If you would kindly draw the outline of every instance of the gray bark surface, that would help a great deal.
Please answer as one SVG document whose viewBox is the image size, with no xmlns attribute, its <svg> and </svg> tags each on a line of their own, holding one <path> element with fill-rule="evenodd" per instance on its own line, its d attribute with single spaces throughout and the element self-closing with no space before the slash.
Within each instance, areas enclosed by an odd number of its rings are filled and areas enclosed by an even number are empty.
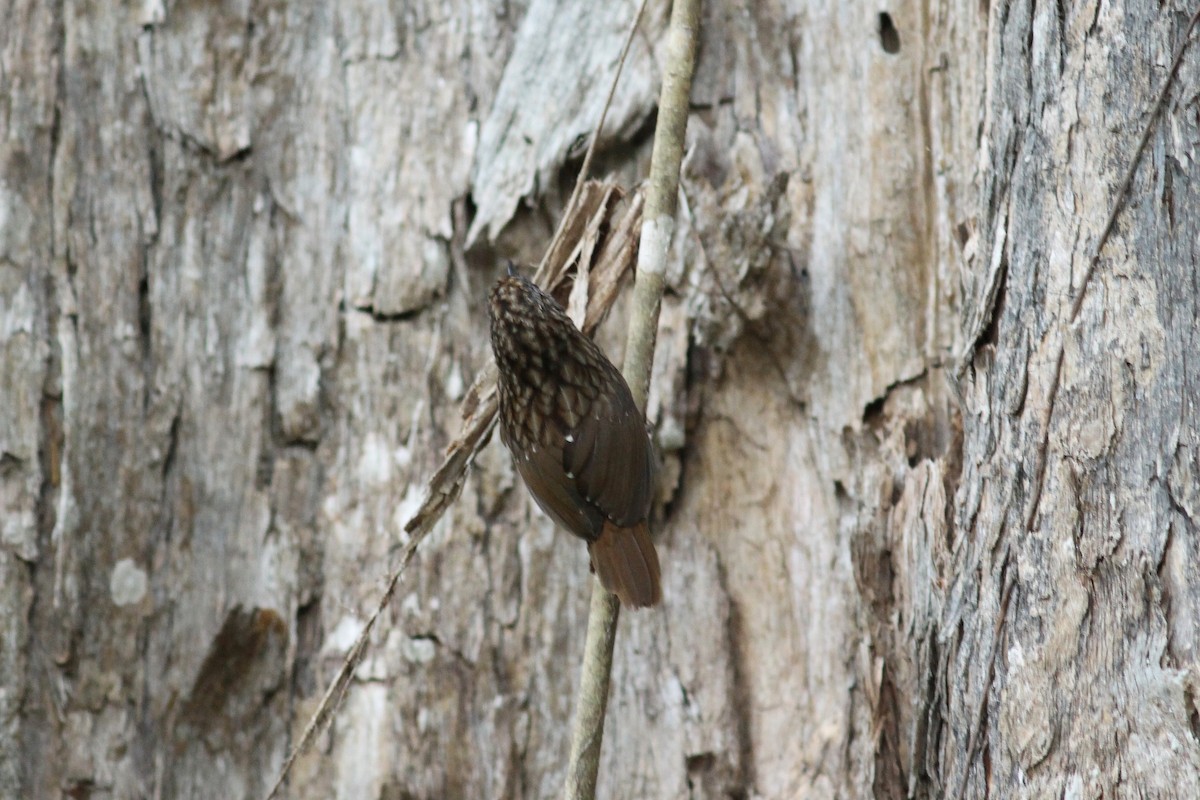
<svg viewBox="0 0 1200 800">
<path fill-rule="evenodd" d="M 1200 797 L 1200 439 L 1196 263 L 1200 262 L 1200 43 L 1187 49 L 1159 114 L 1151 111 L 1196 9 L 1184 3 L 758 2 L 706 2 L 678 212 L 648 409 L 664 464 L 656 539 L 664 569 L 664 606 L 621 619 L 599 784 L 603 798 Z M 11 0 L 0 11 L 0 515 L 0 798 L 255 798 L 263 796 L 374 605 L 428 480 L 459 427 L 458 401 L 490 357 L 484 300 L 504 257 L 536 263 L 565 201 L 635 8 L 631 3 L 549 2 L 47 4 Z M 585 549 L 536 510 L 497 439 L 481 453 L 458 501 L 425 542 L 329 730 L 296 762 L 290 798 L 549 798 L 561 793 L 590 583 Z M 651 0 L 601 139 L 598 168 L 634 185 L 647 171 L 668 3 Z M 624 318 L 620 306 L 598 338 L 619 364 Z"/>
</svg>

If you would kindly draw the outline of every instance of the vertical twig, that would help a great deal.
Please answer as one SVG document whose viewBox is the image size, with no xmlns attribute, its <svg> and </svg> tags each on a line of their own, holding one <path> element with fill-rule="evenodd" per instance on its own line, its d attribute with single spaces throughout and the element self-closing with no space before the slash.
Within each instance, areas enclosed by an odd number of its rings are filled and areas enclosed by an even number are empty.
<svg viewBox="0 0 1200 800">
<path fill-rule="evenodd" d="M 680 165 L 682 159 L 699 22 L 700 0 L 675 0 L 668 31 L 667 51 L 642 228 L 632 310 L 623 371 L 637 405 L 644 410 L 647 398 L 668 249 L 672 238 Z M 619 606 L 616 599 L 594 581 L 565 793 L 566 800 L 594 800 Z"/>
</svg>

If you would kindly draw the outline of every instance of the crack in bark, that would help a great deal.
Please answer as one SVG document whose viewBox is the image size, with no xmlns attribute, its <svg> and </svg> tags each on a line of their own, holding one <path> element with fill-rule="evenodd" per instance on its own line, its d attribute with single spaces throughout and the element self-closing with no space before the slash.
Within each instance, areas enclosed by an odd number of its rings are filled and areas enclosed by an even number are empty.
<svg viewBox="0 0 1200 800">
<path fill-rule="evenodd" d="M 963 766 L 955 797 L 964 797 L 972 766 L 977 755 L 991 688 L 994 682 L 996 658 L 1016 579 L 1009 571 L 1011 551 L 1006 549 L 1000 572 L 1001 580 L 1004 586 L 996 619 L 994 623 L 992 641 L 987 663 L 986 679 L 981 691 L 978 706 L 971 726 L 966 754 L 967 758 Z"/>
<path fill-rule="evenodd" d="M 974 359 L 976 352 L 995 330 L 996 312 L 1003 304 L 1008 274 L 1008 259 L 1005 253 L 1008 225 L 1010 221 L 1010 206 L 1007 185 L 1001 200 L 1004 215 L 992 232 L 996 239 L 993 243 L 992 255 L 984 288 L 969 316 L 970 324 L 965 337 L 968 343 L 956 360 L 955 377 L 961 380 Z"/>
<path fill-rule="evenodd" d="M 729 612 L 727 630 L 729 645 L 732 695 L 729 699 L 736 726 L 735 732 L 737 744 L 736 765 L 739 781 L 747 795 L 755 785 L 753 771 L 753 738 L 752 693 L 747 684 L 748 669 L 741 634 L 741 617 L 736 603 L 729 597 Z M 722 590 L 728 598 L 724 570 L 719 568 Z"/>
<path fill-rule="evenodd" d="M 1036 472 L 1036 479 L 1030 507 L 1025 519 L 1024 530 L 1031 532 L 1033 523 L 1039 509 L 1043 490 L 1046 471 L 1048 464 L 1048 451 L 1051 425 L 1056 404 L 1056 400 L 1061 381 L 1061 374 L 1065 351 L 1065 343 L 1060 340 L 1055 370 L 1047 402 L 1047 409 L 1043 423 L 1043 434 L 1037 446 L 1035 455 L 1037 467 Z"/>
<path fill-rule="evenodd" d="M 429 303 L 423 303 L 419 307 L 396 312 L 387 312 L 377 311 L 373 304 L 356 305 L 351 308 L 356 311 L 369 315 L 375 323 L 386 324 L 411 321 L 415 319 L 428 307 Z"/>
<path fill-rule="evenodd" d="M 882 417 L 884 405 L 893 392 L 901 388 L 915 386 L 927 378 L 931 367 L 940 366 L 935 364 L 930 364 L 911 377 L 900 377 L 887 385 L 883 392 L 868 402 L 863 411 L 862 418 L 864 425 L 869 425 L 877 419 Z"/>
</svg>

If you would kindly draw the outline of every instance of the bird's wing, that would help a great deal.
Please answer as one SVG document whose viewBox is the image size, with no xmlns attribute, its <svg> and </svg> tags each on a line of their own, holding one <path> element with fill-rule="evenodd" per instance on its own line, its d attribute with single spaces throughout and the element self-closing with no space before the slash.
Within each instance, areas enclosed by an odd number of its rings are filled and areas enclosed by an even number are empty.
<svg viewBox="0 0 1200 800">
<path fill-rule="evenodd" d="M 619 527 L 628 527 L 645 520 L 649 513 L 655 486 L 656 464 L 642 415 L 634 403 L 627 387 L 618 375 L 614 385 L 620 390 L 601 393 L 580 416 L 578 424 L 569 431 L 563 446 L 564 465 L 568 476 L 573 476 L 577 493 Z M 605 364 L 606 368 L 615 371 L 615 367 Z"/>
<path fill-rule="evenodd" d="M 540 445 L 525 452 L 514 452 L 514 460 L 525 483 L 538 505 L 562 528 L 589 541 L 594 540 L 600 535 L 604 519 L 599 510 L 585 502 L 576 487 L 576 482 L 568 476 L 563 467 L 563 450 L 557 447 Z"/>
</svg>

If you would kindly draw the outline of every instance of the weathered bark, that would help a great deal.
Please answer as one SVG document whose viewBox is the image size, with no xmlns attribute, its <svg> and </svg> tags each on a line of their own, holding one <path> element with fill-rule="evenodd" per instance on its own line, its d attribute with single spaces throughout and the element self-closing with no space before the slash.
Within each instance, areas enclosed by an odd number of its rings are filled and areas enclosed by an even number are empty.
<svg viewBox="0 0 1200 800">
<path fill-rule="evenodd" d="M 1073 9 L 1019 3 L 993 14 L 989 29 L 990 75 L 984 132 L 983 230 L 968 305 L 989 326 L 968 330 L 969 361 L 962 386 L 965 437 L 963 472 L 955 510 L 953 577 L 941 621 L 945 683 L 939 771 L 950 787 L 968 786 L 968 796 L 1041 797 L 1200 797 L 1196 685 L 1200 676 L 1194 627 L 1200 596 L 1194 565 L 1198 378 L 1187 365 L 1198 336 L 1196 265 L 1200 260 L 1200 187 L 1194 179 L 1200 124 L 1194 109 L 1200 48 L 1193 48 L 1159 119 L 1152 106 L 1196 8 L 1095 4 Z M 1154 126 L 1145 153 L 1136 148 L 1146 125 Z M 1109 236 L 1104 225 L 1114 205 L 1122 209 Z M 1131 161 L 1139 165 L 1128 188 L 1121 181 Z"/>
<path fill-rule="evenodd" d="M 1150 113 L 1195 9 L 1182 3 L 986 4 L 965 0 L 890 3 L 706 2 L 681 200 L 649 404 L 665 469 L 659 537 L 665 607 L 622 618 L 599 783 L 605 797 L 1200 797 L 1200 580 L 1196 576 L 1200 425 L 1195 411 L 1200 192 L 1196 177 L 1200 44 L 1188 49 L 1158 118 Z M 508 6 L 470 0 L 412 3 L 47 4 L 15 1 L 0 10 L 0 517 L 0 797 L 261 797 L 373 605 L 426 481 L 458 426 L 457 401 L 489 356 L 483 299 L 501 254 L 536 262 L 577 166 L 574 146 L 594 125 L 634 4 L 536 1 Z M 590 579 L 584 549 L 537 513 L 496 441 L 481 456 L 459 502 L 425 543 L 328 733 L 296 763 L 291 797 L 556 797 L 562 785 Z M 600 162 L 632 183 L 645 174 L 668 3 L 652 2 L 615 103 Z M 621 315 L 600 336 L 619 360 Z M 1110 210 L 1123 206 L 1085 285 Z"/>
</svg>

